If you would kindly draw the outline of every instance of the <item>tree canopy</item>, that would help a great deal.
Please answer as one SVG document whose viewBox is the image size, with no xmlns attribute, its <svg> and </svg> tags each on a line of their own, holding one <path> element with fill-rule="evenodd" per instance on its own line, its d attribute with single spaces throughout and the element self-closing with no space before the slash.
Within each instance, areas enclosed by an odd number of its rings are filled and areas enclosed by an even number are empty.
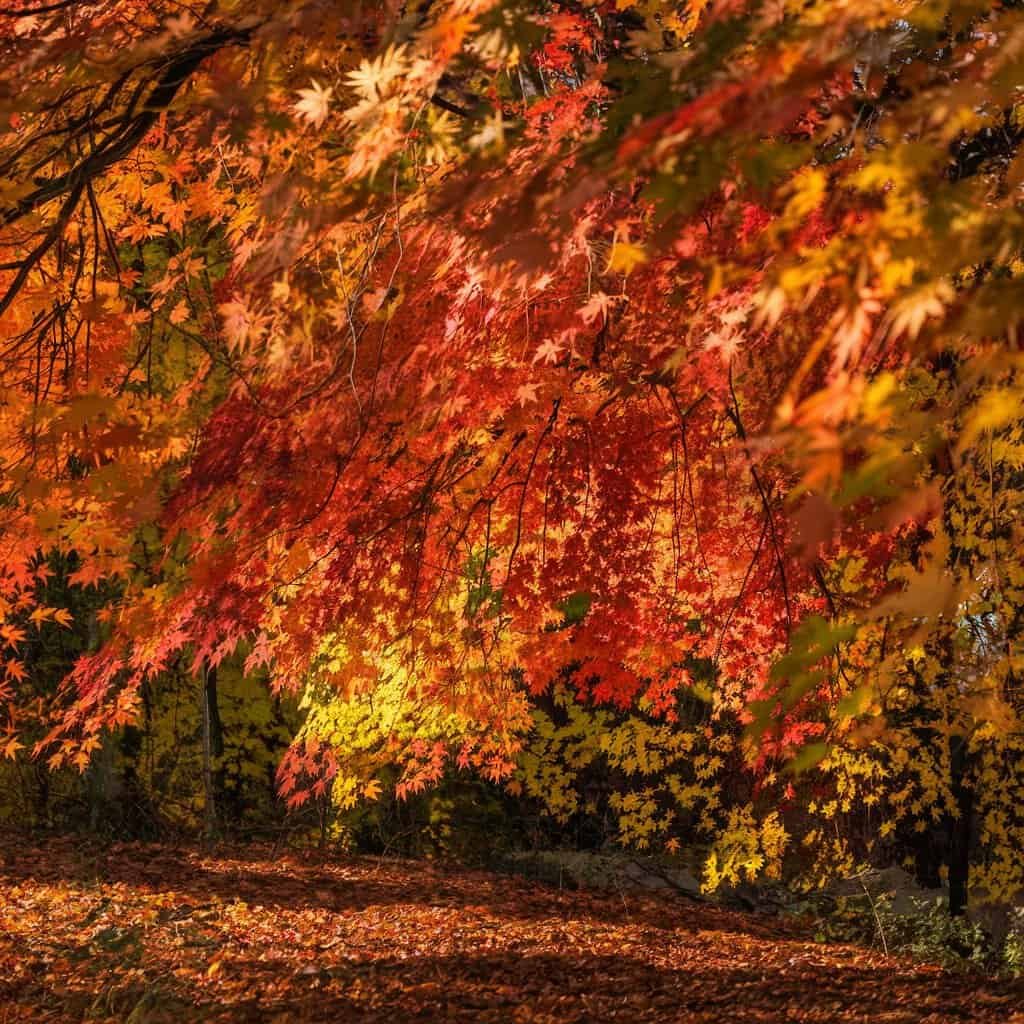
<svg viewBox="0 0 1024 1024">
<path fill-rule="evenodd" d="M 611 797 L 625 842 L 672 845 L 688 829 L 715 837 L 708 882 L 779 869 L 793 839 L 813 850 L 814 873 L 849 864 L 870 846 L 954 820 L 977 823 L 977 837 L 951 839 L 950 871 L 970 857 L 989 894 L 1024 888 L 1024 738 L 1022 700 L 1024 440 L 1018 327 L 1024 252 L 1023 157 L 1024 14 L 1009 0 L 563 0 L 425 0 L 419 3 L 62 1 L 0 9 L 0 753 L 86 767 L 108 731 L 138 718 L 142 690 L 180 661 L 207 672 L 238 653 L 278 691 L 302 695 L 309 713 L 280 767 L 281 790 L 294 803 L 331 789 L 342 802 L 378 794 L 381 764 L 397 765 L 399 793 L 431 785 L 452 762 L 530 794 L 564 817 L 588 803 L 579 780 L 599 760 L 628 779 Z M 41 635 L 64 627 L 88 631 L 89 642 L 57 689 L 41 694 L 30 669 Z M 67 585 L 96 597 L 89 611 L 52 599 L 53 552 L 68 560 Z"/>
</svg>

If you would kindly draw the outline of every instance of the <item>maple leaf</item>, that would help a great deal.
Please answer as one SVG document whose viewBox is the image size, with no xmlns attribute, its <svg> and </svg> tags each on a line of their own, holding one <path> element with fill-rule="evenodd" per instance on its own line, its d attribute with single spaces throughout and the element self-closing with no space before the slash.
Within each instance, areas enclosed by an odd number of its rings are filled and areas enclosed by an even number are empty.
<svg viewBox="0 0 1024 1024">
<path fill-rule="evenodd" d="M 44 622 L 53 617 L 55 609 L 39 606 L 32 611 L 29 617 L 31 622 L 39 628 Z"/>
<path fill-rule="evenodd" d="M 178 325 L 187 321 L 190 315 L 190 310 L 186 301 L 183 299 L 177 302 L 167 318 L 172 325 Z"/>
<path fill-rule="evenodd" d="M 638 266 L 648 261 L 648 257 L 642 246 L 624 241 L 616 241 L 613 245 L 608 257 L 607 270 L 628 275 Z"/>
<path fill-rule="evenodd" d="M 16 647 L 26 640 L 27 635 L 24 630 L 10 624 L 2 624 L 0 627 L 0 639 L 2 639 L 7 647 L 12 648 Z"/>
<path fill-rule="evenodd" d="M 590 324 L 599 319 L 607 320 L 609 310 L 613 304 L 613 300 L 601 290 L 592 294 L 584 306 L 580 308 L 579 313 L 584 322 Z"/>
<path fill-rule="evenodd" d="M 392 85 L 405 71 L 405 48 L 392 46 L 372 60 L 363 60 L 356 69 L 347 74 L 346 81 L 364 100 L 375 101 L 382 99 L 387 93 Z"/>
<path fill-rule="evenodd" d="M 538 399 L 538 385 L 534 382 L 529 382 L 521 385 L 516 392 L 516 398 L 519 405 L 524 406 L 531 404 L 536 403 Z"/>
<path fill-rule="evenodd" d="M 558 361 L 564 348 L 562 344 L 549 337 L 538 347 L 533 358 L 533 363 L 542 362 L 554 364 Z"/>
<path fill-rule="evenodd" d="M 704 351 L 717 352 L 724 363 L 728 364 L 740 349 L 741 337 L 736 331 L 711 331 L 705 338 L 703 344 Z"/>
<path fill-rule="evenodd" d="M 330 108 L 330 103 L 333 97 L 333 88 L 321 86 L 316 80 L 312 80 L 310 87 L 298 91 L 299 99 L 293 106 L 294 111 L 302 118 L 316 128 L 320 128 L 329 116 Z"/>
<path fill-rule="evenodd" d="M 887 326 L 890 336 L 897 337 L 905 335 L 912 339 L 916 338 L 927 320 L 941 317 L 954 294 L 951 286 L 946 281 L 936 281 L 932 285 L 917 290 L 893 307 L 887 319 Z"/>
<path fill-rule="evenodd" d="M 246 304 L 242 301 L 235 299 L 220 305 L 219 311 L 223 319 L 225 332 L 230 346 L 238 348 L 243 347 L 249 339 L 253 328 L 253 318 Z"/>
</svg>

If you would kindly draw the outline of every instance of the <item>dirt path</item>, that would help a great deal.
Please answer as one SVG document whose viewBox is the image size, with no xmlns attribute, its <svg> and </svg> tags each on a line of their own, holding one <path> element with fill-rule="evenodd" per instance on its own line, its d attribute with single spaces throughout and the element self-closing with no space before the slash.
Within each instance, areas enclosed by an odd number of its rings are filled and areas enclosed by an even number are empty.
<svg viewBox="0 0 1024 1024">
<path fill-rule="evenodd" d="M 0 1024 L 28 1021 L 233 1022 L 461 1021 L 470 1022 L 676 1021 L 733 1024 L 980 1022 L 1024 1024 L 1024 986 L 986 982 L 847 947 L 815 945 L 798 927 L 673 899 L 554 891 L 504 877 L 417 863 L 356 859 L 324 864 L 250 848 L 208 858 L 197 851 L 135 845 L 91 852 L 66 841 L 37 848 L 7 844 L 0 849 Z"/>
</svg>

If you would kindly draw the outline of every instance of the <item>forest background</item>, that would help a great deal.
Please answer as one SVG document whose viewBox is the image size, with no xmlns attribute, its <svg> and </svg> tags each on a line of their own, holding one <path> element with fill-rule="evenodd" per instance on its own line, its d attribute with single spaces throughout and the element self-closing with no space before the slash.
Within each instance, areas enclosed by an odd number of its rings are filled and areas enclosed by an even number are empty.
<svg viewBox="0 0 1024 1024">
<path fill-rule="evenodd" d="M 945 885 L 949 909 L 1016 903 L 1024 890 L 1024 756 L 1021 355 L 1024 13 L 1011 1 L 703 2 L 166 3 L 100 0 L 0 10 L 0 816 L 13 823 L 123 836 L 258 835 L 285 829 L 358 848 L 477 857 L 498 847 L 629 848 L 687 860 L 708 892 L 765 878 L 812 890 L 870 865 L 905 865 L 925 886 Z"/>
</svg>

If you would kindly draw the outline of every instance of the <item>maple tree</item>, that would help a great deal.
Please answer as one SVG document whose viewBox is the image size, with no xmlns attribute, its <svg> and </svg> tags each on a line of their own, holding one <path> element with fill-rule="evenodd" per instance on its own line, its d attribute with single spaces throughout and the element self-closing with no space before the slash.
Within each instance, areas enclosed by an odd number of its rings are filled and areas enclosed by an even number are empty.
<svg viewBox="0 0 1024 1024">
<path fill-rule="evenodd" d="M 414 5 L 99 2 L 0 11 L 0 289 L 2 346 L 0 588 L 4 666 L 1 752 L 16 758 L 27 740 L 51 764 L 89 765 L 108 731 L 138 718 L 142 691 L 184 657 L 198 675 L 241 650 L 277 691 L 303 694 L 310 714 L 280 767 L 281 790 L 294 803 L 332 791 L 340 803 L 379 793 L 381 764 L 400 765 L 399 793 L 436 783 L 451 760 L 544 801 L 556 816 L 577 813 L 582 768 L 602 763 L 632 780 L 608 795 L 625 842 L 672 842 L 690 828 L 712 841 L 707 884 L 775 871 L 795 840 L 811 852 L 809 875 L 845 869 L 897 835 L 911 848 L 935 826 L 949 833 L 946 865 L 963 903 L 968 860 L 989 896 L 1020 892 L 1024 762 L 1019 674 L 1024 572 L 1017 553 L 1022 489 L 1017 317 L 1022 242 L 1019 89 L 1024 20 L 1014 4 L 976 1 L 515 3 L 463 0 Z M 69 610 L 44 599 L 52 551 L 75 556 L 69 586 L 107 588 L 92 642 L 56 695 L 40 704 L 24 655 L 44 629 L 73 625 Z"/>
</svg>

